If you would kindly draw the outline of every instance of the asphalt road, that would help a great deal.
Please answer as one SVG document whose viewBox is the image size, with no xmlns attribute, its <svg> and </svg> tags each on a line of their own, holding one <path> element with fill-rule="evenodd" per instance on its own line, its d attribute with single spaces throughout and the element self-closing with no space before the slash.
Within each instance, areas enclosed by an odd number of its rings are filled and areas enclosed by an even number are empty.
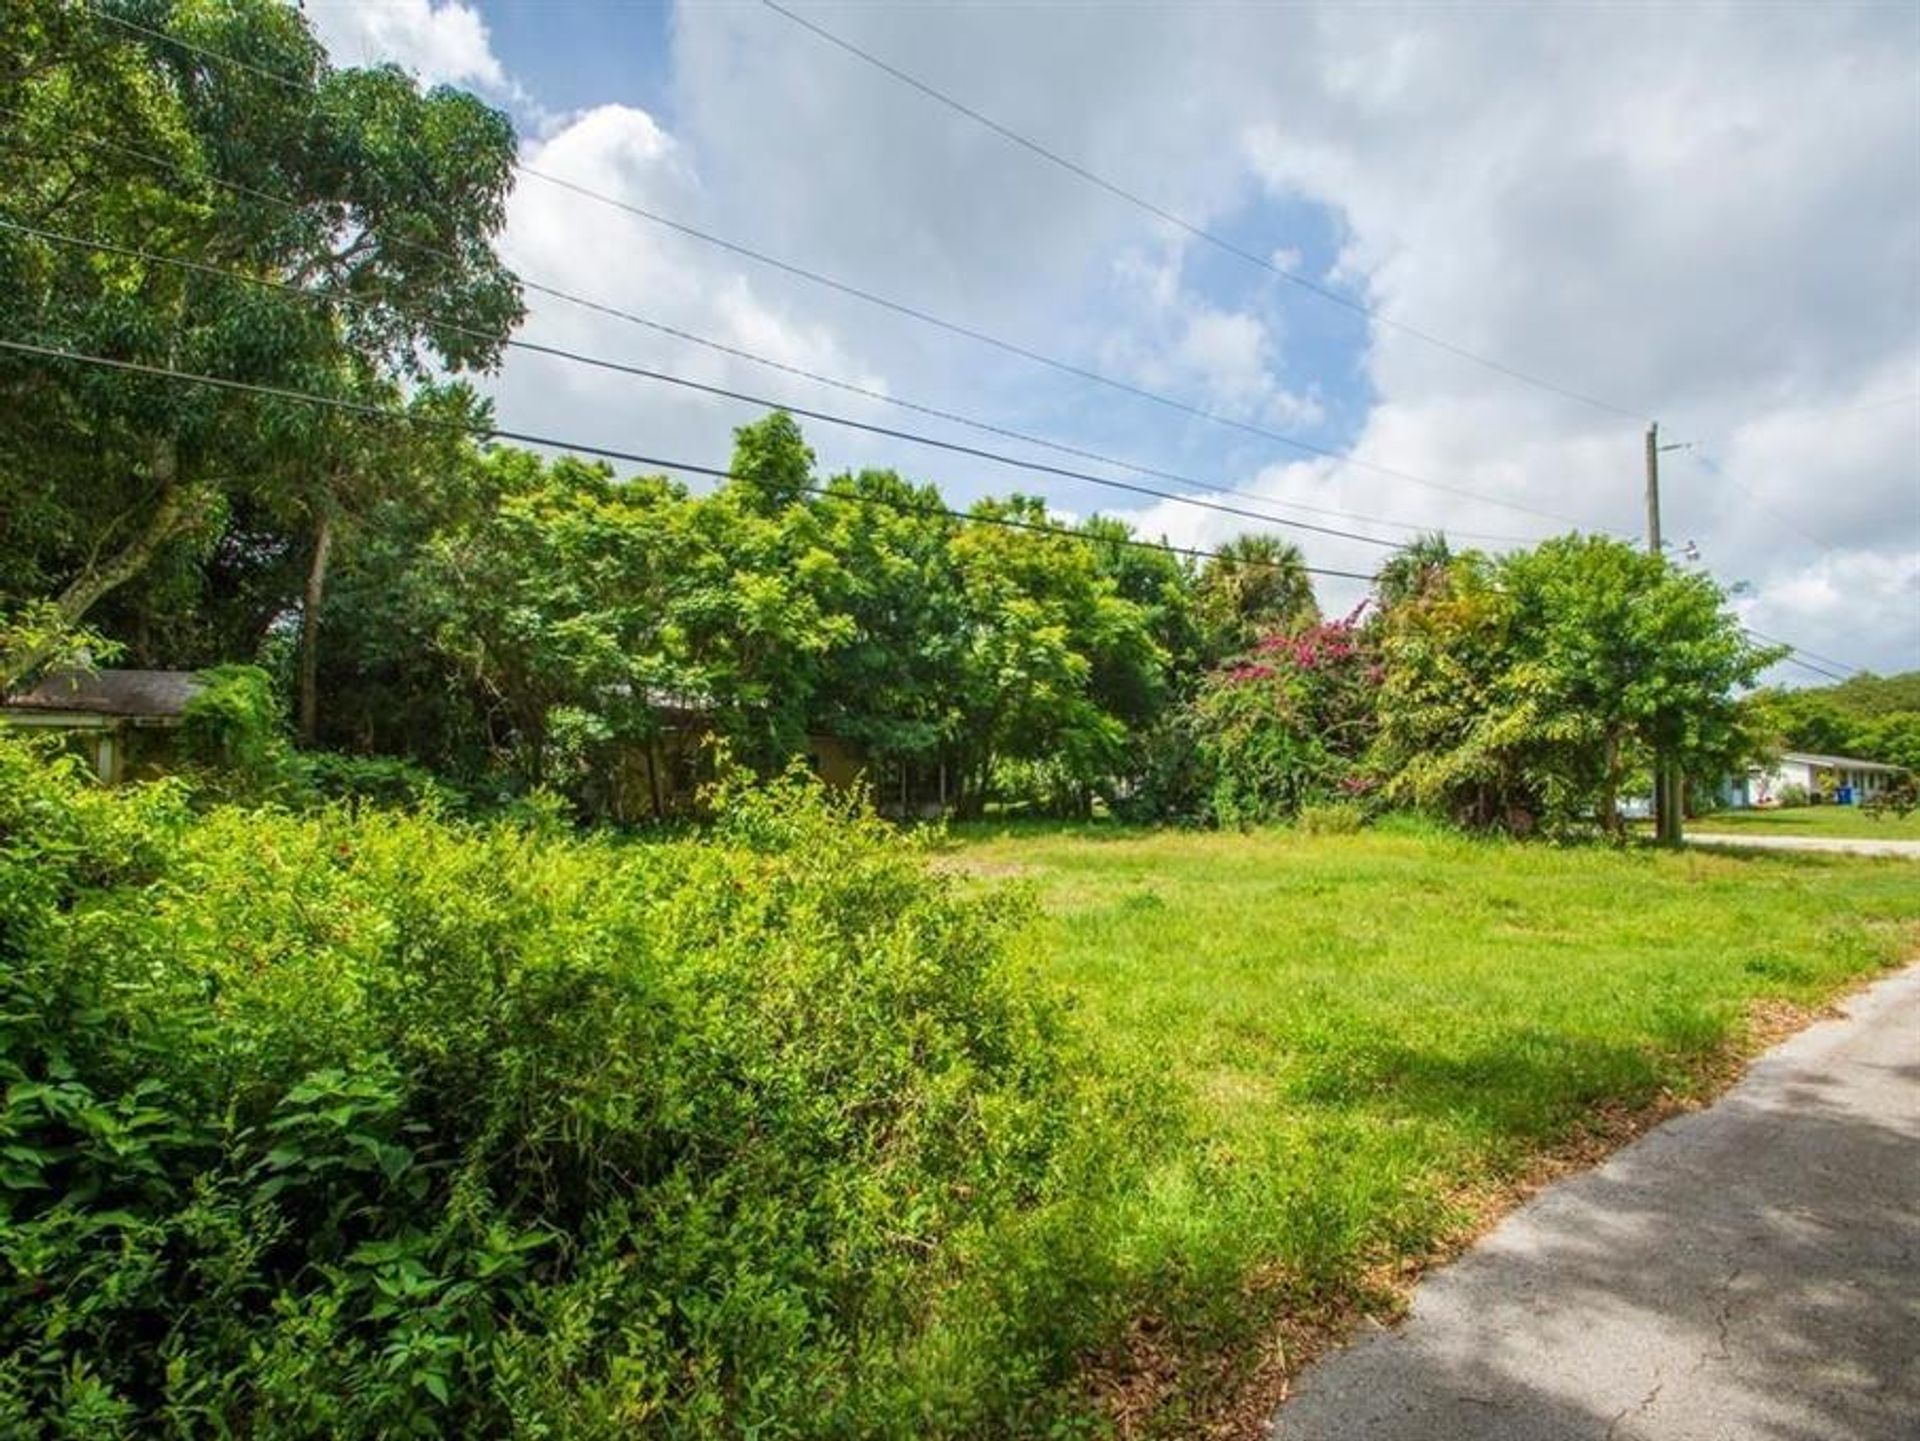
<svg viewBox="0 0 1920 1441">
<path fill-rule="evenodd" d="M 1461 1259 L 1421 1284 L 1405 1325 L 1366 1337 L 1305 1372 L 1273 1424 L 1274 1441 L 1844 1441 L 1920 1441 L 1920 964 L 1848 1000 L 1845 1019 L 1820 1022 L 1769 1053 L 1716 1105 L 1660 1126 L 1596 1170 L 1547 1188 Z"/>
</svg>

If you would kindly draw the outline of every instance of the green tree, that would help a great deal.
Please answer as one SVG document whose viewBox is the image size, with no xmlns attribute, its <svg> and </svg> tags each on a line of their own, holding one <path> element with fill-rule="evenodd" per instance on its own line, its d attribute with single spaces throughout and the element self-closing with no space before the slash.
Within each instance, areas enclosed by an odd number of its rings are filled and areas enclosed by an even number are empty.
<svg viewBox="0 0 1920 1441">
<path fill-rule="evenodd" d="M 1263 635 L 1314 624 L 1321 616 L 1302 553 L 1296 544 L 1272 535 L 1248 534 L 1234 538 L 1218 548 L 1199 573 L 1196 601 L 1203 633 L 1203 652 L 1209 665 L 1243 653 Z"/>
<path fill-rule="evenodd" d="M 510 184 L 514 137 L 505 118 L 463 91 L 419 88 L 398 69 L 334 70 L 300 12 L 275 0 L 121 3 L 90 9 L 48 0 L 22 0 L 0 36 L 0 72 L 14 79 L 0 133 L 10 158 L 0 197 L 10 220 L 271 281 L 282 290 L 10 232 L 0 247 L 0 318 L 10 336 L 115 359 L 385 404 L 431 372 L 489 367 L 522 311 L 518 287 L 492 250 Z M 277 545 L 300 555 L 301 588 L 321 592 L 328 523 L 355 495 L 365 452 L 355 429 L 306 405 L 10 355 L 0 365 L 0 509 L 27 519 L 0 541 L 0 607 L 40 606 L 71 628 L 118 600 L 117 625 L 135 625 L 169 596 L 166 584 L 224 543 L 237 553 Z M 0 685 L 16 680 L 50 653 L 40 644 L 0 657 Z M 248 67 L 219 63 L 149 31 L 248 60 Z M 143 600 L 126 589 L 152 575 L 160 585 Z"/>
<path fill-rule="evenodd" d="M 913 773 L 939 766 L 953 737 L 964 640 L 963 605 L 959 579 L 950 548 L 959 523 L 946 513 L 936 489 L 913 485 L 891 471 L 864 471 L 830 480 L 827 497 L 816 503 L 823 546 L 840 561 L 827 602 L 850 623 L 823 661 L 821 683 L 811 705 L 818 729 L 864 745 L 878 764 L 905 784 Z"/>
<path fill-rule="evenodd" d="M 1374 594 L 1380 610 L 1385 611 L 1422 597 L 1443 584 L 1455 555 L 1445 536 L 1437 531 L 1421 534 L 1392 553 L 1375 577 Z"/>
<path fill-rule="evenodd" d="M 1768 729 L 1781 747 L 1831 754 L 1846 754 L 1920 770 L 1920 671 L 1883 677 L 1864 672 L 1836 685 L 1792 690 L 1770 689 L 1755 698 L 1755 723 Z"/>
<path fill-rule="evenodd" d="M 409 564 L 403 636 L 426 639 L 449 685 L 463 691 L 488 751 L 506 762 L 521 783 L 559 786 L 603 813 L 617 812 L 620 802 L 616 773 L 622 756 L 644 746 L 657 735 L 661 703 L 700 692 L 700 672 L 674 625 L 674 609 L 697 544 L 690 532 L 691 513 L 683 490 L 660 477 L 617 481 L 608 467 L 564 456 L 549 463 L 526 451 L 500 448 L 476 460 L 472 492 L 421 545 Z"/>
<path fill-rule="evenodd" d="M 962 648 L 951 733 L 961 784 L 961 811 L 978 813 L 999 766 L 1011 761 L 1039 768 L 1049 802 L 1085 813 L 1099 784 L 1124 768 L 1129 735 L 1126 721 L 1110 707 L 1118 694 L 1154 686 L 1167 657 L 1152 635 L 1149 609 L 1122 596 L 1094 549 L 1069 534 L 1048 534 L 987 523 L 962 526 L 952 544 L 963 602 Z M 1055 525 L 1038 499 L 1017 496 L 975 505 L 972 514 L 985 520 L 1008 519 L 1030 526 Z M 1104 693 L 1095 680 L 1107 677 Z"/>
<path fill-rule="evenodd" d="M 1781 652 L 1752 646 L 1715 582 L 1610 538 L 1569 536 L 1491 561 L 1472 553 L 1455 561 L 1445 585 L 1393 611 L 1384 625 L 1380 763 L 1401 799 L 1442 807 L 1464 820 L 1526 828 L 1542 817 L 1558 825 L 1590 816 L 1618 835 L 1621 786 L 1660 753 L 1670 755 L 1691 775 L 1717 775 L 1744 763 L 1760 743 L 1738 697 Z"/>
</svg>

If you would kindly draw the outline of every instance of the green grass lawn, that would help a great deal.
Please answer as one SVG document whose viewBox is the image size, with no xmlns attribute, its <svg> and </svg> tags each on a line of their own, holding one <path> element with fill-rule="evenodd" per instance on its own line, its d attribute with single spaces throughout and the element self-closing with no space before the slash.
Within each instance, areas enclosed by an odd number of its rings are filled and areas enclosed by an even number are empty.
<svg viewBox="0 0 1920 1441">
<path fill-rule="evenodd" d="M 1067 993 L 1088 1035 L 1117 1068 L 1170 1082 L 1179 1122 L 1138 1138 L 1150 1179 L 1108 1222 L 1131 1228 L 1144 1269 L 1217 1301 L 1182 1318 L 1191 1349 L 1248 1356 L 1256 1329 L 1314 1308 L 1391 1307 L 1379 1278 L 1462 1239 L 1503 1191 L 1570 1144 L 1617 1125 L 1623 1113 L 1710 1091 L 1745 1044 L 1756 1002 L 1817 1005 L 1877 967 L 1920 953 L 1920 888 L 1911 862 L 1771 854 L 1660 853 L 1481 841 L 1411 828 L 1344 836 L 1184 833 L 1013 825 L 956 829 L 945 862 L 985 877 L 1025 879 L 1042 902 L 1041 966 Z M 1184 1404 L 1213 1405 L 1228 1386 L 1217 1367 L 1189 1367 L 1164 1426 L 1178 1435 Z"/>
<path fill-rule="evenodd" d="M 1705 833 L 1719 832 L 1763 835 L 1847 837 L 1851 838 L 1920 840 L 1920 810 L 1901 818 L 1889 813 L 1877 818 L 1855 806 L 1808 806 L 1782 809 L 1727 811 L 1697 818 L 1689 823 L 1692 829 Z"/>
</svg>

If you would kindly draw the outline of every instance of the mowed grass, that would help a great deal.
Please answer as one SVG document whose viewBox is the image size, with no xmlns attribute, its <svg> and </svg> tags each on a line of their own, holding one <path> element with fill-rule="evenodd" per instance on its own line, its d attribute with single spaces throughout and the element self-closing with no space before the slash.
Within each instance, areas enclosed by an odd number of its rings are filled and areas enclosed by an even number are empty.
<svg viewBox="0 0 1920 1441">
<path fill-rule="evenodd" d="M 1808 806 L 1778 809 L 1727 811 L 1700 817 L 1689 823 L 1693 829 L 1702 833 L 1744 833 L 1762 835 L 1843 837 L 1847 838 L 1920 840 L 1920 810 L 1913 811 L 1903 818 L 1889 813 L 1877 817 L 1857 806 Z"/>
<path fill-rule="evenodd" d="M 1106 1221 L 1131 1230 L 1133 1252 L 1172 1314 L 1154 1332 L 1210 1362 L 1188 1370 L 1161 1408 L 1163 1428 L 1179 1434 L 1187 1406 L 1216 1406 L 1245 1368 L 1218 1367 L 1219 1354 L 1252 1356 L 1255 1333 L 1282 1316 L 1393 1306 L 1384 1278 L 1468 1235 L 1505 1190 L 1571 1144 L 1616 1131 L 1624 1114 L 1710 1091 L 1748 1040 L 1756 1002 L 1814 1006 L 1892 961 L 1920 954 L 1920 869 L 1905 861 L 1555 847 L 1476 840 L 1410 827 L 1346 836 L 1190 833 L 1012 826 L 956 829 L 946 863 L 1003 883 L 1011 877 L 1037 888 L 1044 916 L 1038 951 L 1098 1048 L 1120 1072 L 1170 1084 L 1177 1123 L 1134 1137 L 1146 1180 Z"/>
</svg>

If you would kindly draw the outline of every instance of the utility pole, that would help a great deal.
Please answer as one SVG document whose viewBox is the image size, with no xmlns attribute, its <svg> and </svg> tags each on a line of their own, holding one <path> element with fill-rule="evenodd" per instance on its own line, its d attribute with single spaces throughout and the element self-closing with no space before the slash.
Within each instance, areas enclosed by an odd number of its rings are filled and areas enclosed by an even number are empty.
<svg viewBox="0 0 1920 1441">
<path fill-rule="evenodd" d="M 1659 481 L 1659 467 L 1658 422 L 1651 422 L 1647 428 L 1645 449 L 1646 479 L 1645 497 L 1647 528 L 1647 543 L 1650 553 L 1659 556 L 1662 551 Z"/>
<path fill-rule="evenodd" d="M 1657 842 L 1676 847 L 1682 841 L 1684 780 L 1678 768 L 1667 754 L 1655 756 L 1654 775 L 1654 808 Z M 1645 443 L 1647 544 L 1650 553 L 1659 558 L 1662 554 L 1659 471 L 1658 422 L 1650 422 Z"/>
</svg>

